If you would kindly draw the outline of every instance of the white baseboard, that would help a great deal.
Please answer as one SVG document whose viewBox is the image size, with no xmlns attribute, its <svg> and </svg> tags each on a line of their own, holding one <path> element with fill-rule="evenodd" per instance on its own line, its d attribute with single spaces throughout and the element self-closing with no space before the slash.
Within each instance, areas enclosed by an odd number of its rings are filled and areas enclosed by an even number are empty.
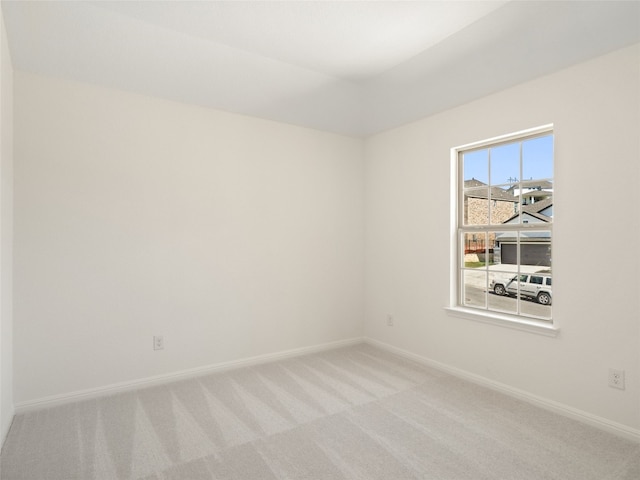
<svg viewBox="0 0 640 480">
<path fill-rule="evenodd" d="M 499 382 L 494 381 L 473 373 L 435 361 L 408 351 L 371 338 L 365 337 L 364 342 L 433 368 L 437 369 L 455 376 L 516 398 L 545 409 L 559 414 L 636 442 L 640 442 L 640 430 L 609 420 L 575 408 L 568 405 L 535 395 Z"/>
<path fill-rule="evenodd" d="M 239 359 L 160 375 L 83 390 L 57 395 L 49 396 L 16 404 L 15 411 L 16 415 L 88 399 L 97 398 L 147 387 L 165 384 L 176 381 L 237 368 L 260 364 L 332 349 L 361 343 L 365 340 L 360 337 L 316 345 Z"/>
</svg>

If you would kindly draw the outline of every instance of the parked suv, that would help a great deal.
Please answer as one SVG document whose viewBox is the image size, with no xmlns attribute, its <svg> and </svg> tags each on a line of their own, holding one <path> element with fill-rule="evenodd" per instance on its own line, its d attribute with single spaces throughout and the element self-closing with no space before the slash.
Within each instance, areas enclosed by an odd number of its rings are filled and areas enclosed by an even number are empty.
<svg viewBox="0 0 640 480">
<path fill-rule="evenodd" d="M 552 300 L 552 277 L 548 274 L 535 273 L 533 274 L 522 274 L 506 280 L 502 279 L 491 280 L 490 287 L 493 292 L 498 295 L 518 295 L 518 287 L 521 296 L 533 299 L 539 303 L 545 305 L 550 305 Z"/>
</svg>

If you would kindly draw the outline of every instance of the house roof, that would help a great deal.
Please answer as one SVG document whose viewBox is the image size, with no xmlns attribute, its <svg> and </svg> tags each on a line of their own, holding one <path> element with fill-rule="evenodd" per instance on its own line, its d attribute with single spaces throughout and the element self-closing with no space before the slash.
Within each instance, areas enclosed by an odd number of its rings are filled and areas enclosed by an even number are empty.
<svg viewBox="0 0 640 480">
<path fill-rule="evenodd" d="M 521 214 L 528 214 L 529 215 L 542 221 L 543 222 L 548 223 L 552 221 L 552 218 L 544 214 L 540 213 L 553 205 L 553 197 L 549 197 L 544 199 L 528 205 L 523 205 L 521 209 Z M 504 222 L 502 223 L 507 223 L 517 218 L 520 214 L 515 214 Z"/>
<path fill-rule="evenodd" d="M 523 215 L 525 214 L 538 219 L 546 223 L 547 223 L 551 222 L 552 218 L 543 214 L 523 211 Z"/>
<path fill-rule="evenodd" d="M 499 187 L 491 187 L 487 190 L 488 185 L 474 178 L 470 180 L 464 180 L 465 195 L 472 198 L 476 198 L 487 199 L 489 196 L 487 191 L 490 191 L 491 199 L 496 200 L 507 201 L 517 203 L 519 199 L 510 192 Z M 465 190 L 467 189 L 474 189 L 472 190 Z"/>
<path fill-rule="evenodd" d="M 524 180 L 519 183 L 523 188 L 540 189 L 553 189 L 553 183 L 549 181 L 545 180 Z M 517 188 L 517 185 L 513 186 Z"/>
<path fill-rule="evenodd" d="M 548 197 L 544 199 L 537 201 L 534 203 L 523 206 L 522 210 L 527 213 L 534 214 L 539 214 L 540 212 L 553 205 L 553 197 Z"/>
</svg>

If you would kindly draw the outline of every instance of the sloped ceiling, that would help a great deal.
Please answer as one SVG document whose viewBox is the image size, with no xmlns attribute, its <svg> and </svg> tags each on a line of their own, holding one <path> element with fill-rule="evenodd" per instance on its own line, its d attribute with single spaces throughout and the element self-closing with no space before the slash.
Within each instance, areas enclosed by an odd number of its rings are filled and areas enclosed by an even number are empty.
<svg viewBox="0 0 640 480">
<path fill-rule="evenodd" d="M 388 129 L 640 41 L 640 1 L 378 1 L 302 1 L 274 2 L 214 1 L 42 2 L 2 0 L 2 4 L 14 69 L 80 81 L 349 135 L 363 136 Z"/>
</svg>

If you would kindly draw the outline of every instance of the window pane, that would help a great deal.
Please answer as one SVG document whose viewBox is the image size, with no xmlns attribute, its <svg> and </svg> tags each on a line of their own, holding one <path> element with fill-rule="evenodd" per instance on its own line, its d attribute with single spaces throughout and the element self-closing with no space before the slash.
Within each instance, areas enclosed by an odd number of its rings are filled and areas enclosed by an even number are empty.
<svg viewBox="0 0 640 480">
<path fill-rule="evenodd" d="M 496 270 L 489 271 L 489 283 L 488 308 L 491 310 L 506 313 L 517 314 L 517 297 L 510 290 L 517 286 L 517 281 L 513 281 L 517 276 L 512 272 Z"/>
<path fill-rule="evenodd" d="M 491 176 L 491 185 L 513 184 L 517 183 L 520 176 L 520 142 L 491 148 L 490 152 Z"/>
<path fill-rule="evenodd" d="M 487 237 L 486 233 L 482 232 L 477 233 L 465 233 L 463 237 L 463 243 L 464 247 L 463 252 L 463 262 L 465 268 L 471 268 L 486 267 L 486 259 Z"/>
<path fill-rule="evenodd" d="M 553 135 L 550 135 L 542 137 L 536 138 L 522 142 L 523 154 L 523 181 L 539 179 L 553 179 Z"/>
<path fill-rule="evenodd" d="M 492 225 L 497 225 L 507 223 L 517 223 L 519 209 L 518 198 L 513 195 L 511 191 L 498 187 L 492 187 L 490 192 L 491 196 L 490 208 L 491 222 Z"/>
<path fill-rule="evenodd" d="M 478 308 L 486 308 L 486 296 L 487 274 L 485 269 L 478 269 L 474 270 L 463 270 L 463 305 Z"/>
<path fill-rule="evenodd" d="M 551 305 L 552 301 L 551 278 L 551 272 L 547 269 L 535 269 L 529 274 L 525 275 L 526 281 L 520 283 L 520 310 L 523 315 L 544 319 L 551 319 L 551 313 L 552 309 Z M 527 270 L 532 271 L 531 267 L 522 266 L 523 270 Z"/>
<path fill-rule="evenodd" d="M 553 183 L 546 180 L 540 181 L 529 181 L 523 182 L 520 196 L 522 213 L 522 223 L 553 223 Z"/>
<path fill-rule="evenodd" d="M 543 305 L 539 303 L 534 299 L 526 297 L 521 299 L 520 298 L 521 306 L 521 315 L 543 320 L 550 320 L 551 318 L 552 307 L 549 305 Z"/>
<path fill-rule="evenodd" d="M 489 218 L 489 192 L 488 188 L 476 188 L 472 189 L 465 189 L 464 194 L 464 212 L 463 219 L 464 225 L 487 225 Z"/>
<path fill-rule="evenodd" d="M 488 155 L 488 149 L 463 153 L 463 178 L 465 183 L 465 187 L 468 187 L 479 186 L 472 184 L 467 185 L 468 182 L 481 182 L 481 184 L 488 185 L 489 181 L 488 176 L 489 172 Z"/>
<path fill-rule="evenodd" d="M 544 267 L 551 268 L 551 231 L 526 231 L 520 233 L 520 264 L 523 265 Z"/>
<path fill-rule="evenodd" d="M 509 265 L 510 267 L 506 271 L 517 271 L 517 268 L 513 268 L 518 265 L 517 232 L 504 232 L 496 231 L 494 234 L 493 248 L 494 252 L 494 262 L 497 264 Z"/>
<path fill-rule="evenodd" d="M 551 223 L 553 218 L 553 135 L 548 135 L 523 142 L 523 178 L 517 193 L 520 197 L 522 206 L 522 223 Z"/>
</svg>

